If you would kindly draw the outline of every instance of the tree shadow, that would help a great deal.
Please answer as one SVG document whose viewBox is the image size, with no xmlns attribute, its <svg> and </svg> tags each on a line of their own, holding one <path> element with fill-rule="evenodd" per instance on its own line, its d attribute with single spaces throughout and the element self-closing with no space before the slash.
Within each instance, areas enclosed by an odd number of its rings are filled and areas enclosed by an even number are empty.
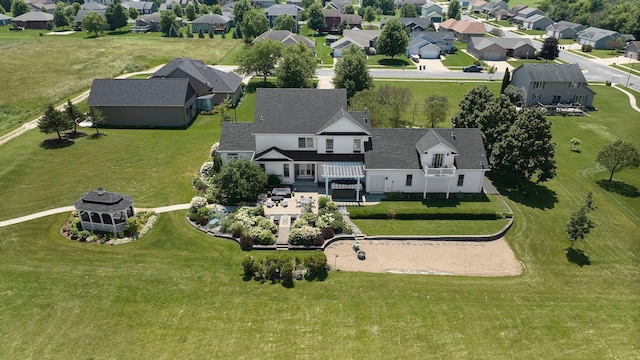
<svg viewBox="0 0 640 360">
<path fill-rule="evenodd" d="M 410 63 L 403 59 L 390 59 L 386 58 L 388 59 L 382 59 L 378 60 L 378 64 L 383 66 L 398 67 L 405 67 L 409 65 L 409 64 Z"/>
<path fill-rule="evenodd" d="M 75 139 L 87 136 L 87 133 L 85 132 L 77 131 L 75 132 L 71 131 L 65 134 L 65 138 L 75 140 Z"/>
<path fill-rule="evenodd" d="M 607 191 L 616 193 L 623 196 L 630 197 L 640 197 L 640 192 L 635 186 L 619 181 L 612 180 L 611 182 L 605 179 L 601 179 L 596 182 L 601 188 Z"/>
<path fill-rule="evenodd" d="M 591 265 L 591 262 L 589 258 L 584 252 L 583 250 L 570 247 L 565 249 L 567 251 L 566 253 L 566 257 L 569 262 L 577 265 L 581 267 L 585 266 L 586 265 Z"/>
<path fill-rule="evenodd" d="M 62 140 L 61 140 L 57 138 L 53 139 L 47 139 L 43 141 L 39 146 L 45 149 L 50 150 L 65 148 L 74 144 L 73 140 L 67 138 L 63 138 Z"/>
<path fill-rule="evenodd" d="M 326 280 L 328 276 L 328 272 L 325 270 L 315 274 L 307 274 L 307 275 L 304 279 L 310 282 L 313 281 L 324 281 Z"/>
<path fill-rule="evenodd" d="M 129 31 L 122 30 L 118 31 L 114 30 L 115 31 L 110 31 L 106 33 L 109 35 L 124 35 L 129 33 Z"/>
<path fill-rule="evenodd" d="M 107 135 L 108 134 L 102 133 L 94 133 L 86 137 L 89 139 L 92 140 L 98 140 Z"/>
<path fill-rule="evenodd" d="M 552 209 L 558 201 L 557 194 L 555 191 L 549 189 L 545 186 L 533 183 L 529 183 L 517 189 L 502 188 L 502 186 L 498 186 L 500 193 L 515 202 L 528 207 L 543 210 L 548 209 Z"/>
</svg>

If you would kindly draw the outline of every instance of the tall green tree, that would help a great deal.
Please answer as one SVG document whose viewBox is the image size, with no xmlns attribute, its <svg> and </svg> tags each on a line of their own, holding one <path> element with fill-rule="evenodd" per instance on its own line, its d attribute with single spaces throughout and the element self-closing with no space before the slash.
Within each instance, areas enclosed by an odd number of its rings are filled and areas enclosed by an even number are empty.
<svg viewBox="0 0 640 360">
<path fill-rule="evenodd" d="M 377 101 L 383 104 L 388 110 L 388 120 L 391 126 L 395 128 L 401 127 L 404 125 L 401 117 L 405 110 L 411 103 L 413 99 L 413 93 L 407 88 L 388 85 L 383 85 L 377 89 Z"/>
<path fill-rule="evenodd" d="M 5 12 L 5 13 L 11 10 L 12 2 L 11 0 L 0 0 L 0 7 L 2 7 Z"/>
<path fill-rule="evenodd" d="M 288 14 L 283 14 L 285 15 L 280 15 L 276 17 L 273 28 L 276 30 L 287 30 L 292 32 L 297 33 L 297 23 L 295 19 L 290 15 Z"/>
<path fill-rule="evenodd" d="M 68 17 L 64 8 L 65 7 L 64 3 L 60 2 L 58 4 L 57 2 L 54 12 L 54 16 L 53 21 L 55 26 L 58 27 L 64 27 L 69 25 Z"/>
<path fill-rule="evenodd" d="M 177 17 L 182 17 L 183 15 L 183 9 L 179 4 L 175 4 L 174 2 L 174 4 L 171 9 L 172 9 L 172 11 L 175 15 Z"/>
<path fill-rule="evenodd" d="M 404 3 L 400 9 L 400 17 L 409 18 L 414 18 L 418 16 L 417 14 L 416 7 L 412 4 L 408 2 Z"/>
<path fill-rule="evenodd" d="M 447 13 L 447 17 L 453 19 L 458 19 L 460 14 L 460 4 L 459 0 L 450 0 Z"/>
<path fill-rule="evenodd" d="M 493 99 L 486 104 L 485 108 L 477 117 L 477 127 L 481 130 L 484 144 L 488 159 L 490 162 L 493 151 L 496 144 L 504 140 L 505 136 L 516 121 L 518 117 L 518 113 L 515 107 L 506 95 L 501 95 L 497 98 Z"/>
<path fill-rule="evenodd" d="M 494 99 L 494 93 L 485 85 L 480 85 L 469 90 L 459 104 L 459 112 L 454 116 L 452 120 L 456 127 L 467 128 L 478 128 L 479 126 L 477 119 L 486 108 Z"/>
<path fill-rule="evenodd" d="M 612 52 L 613 55 L 616 50 L 625 48 L 626 42 L 623 37 L 618 37 L 608 41 L 606 45 L 611 48 Z"/>
<path fill-rule="evenodd" d="M 373 87 L 373 80 L 369 72 L 366 58 L 363 52 L 359 50 L 356 46 L 351 46 L 343 51 L 342 55 L 336 62 L 334 75 L 332 82 L 335 88 L 345 88 L 347 91 L 347 98 L 351 99 L 356 93 Z"/>
<path fill-rule="evenodd" d="M 234 3 L 233 13 L 236 26 L 236 32 L 239 32 L 239 37 L 242 37 L 241 28 L 244 18 L 245 14 L 253 9 L 249 0 L 240 0 Z"/>
<path fill-rule="evenodd" d="M 510 73 L 509 68 L 506 68 L 503 78 L 501 88 L 500 94 L 504 94 L 505 89 L 511 84 Z"/>
<path fill-rule="evenodd" d="M 247 159 L 226 162 L 223 166 L 220 173 L 215 179 L 216 184 L 226 199 L 227 204 L 237 204 L 243 202 L 255 202 L 260 194 L 265 193 L 267 182 L 267 176 L 263 170 L 255 163 Z"/>
<path fill-rule="evenodd" d="M 345 6 L 343 10 L 345 14 L 355 14 L 355 9 L 353 5 L 351 4 L 349 4 Z"/>
<path fill-rule="evenodd" d="M 517 106 L 521 106 L 524 102 L 524 96 L 523 92 L 519 89 L 512 85 L 508 85 L 505 89 L 503 95 L 507 96 L 512 104 L 516 105 Z"/>
<path fill-rule="evenodd" d="M 222 15 L 222 10 L 220 6 L 221 5 L 215 5 L 211 6 L 211 13 L 214 14 Z"/>
<path fill-rule="evenodd" d="M 58 139 L 62 141 L 61 132 L 70 129 L 72 126 L 71 122 L 70 122 L 65 115 L 58 110 L 54 108 L 52 104 L 49 104 L 44 114 L 38 122 L 38 126 L 41 132 L 48 134 L 49 133 L 57 133 Z"/>
<path fill-rule="evenodd" d="M 19 16 L 30 11 L 29 5 L 23 0 L 13 0 L 13 2 L 11 6 L 11 12 L 14 18 L 15 17 Z"/>
<path fill-rule="evenodd" d="M 139 13 L 137 9 L 133 7 L 130 7 L 128 11 L 128 17 L 133 20 L 137 19 L 139 15 Z"/>
<path fill-rule="evenodd" d="M 447 97 L 439 95 L 431 95 L 423 100 L 424 111 L 427 121 L 431 128 L 435 128 L 438 124 L 443 122 L 446 119 L 449 106 L 449 102 Z"/>
<path fill-rule="evenodd" d="M 396 55 L 404 53 L 409 42 L 409 37 L 406 32 L 404 25 L 396 19 L 392 19 L 385 23 L 385 24 L 381 31 L 377 41 L 377 53 L 391 56 L 392 60 Z"/>
<path fill-rule="evenodd" d="M 96 130 L 96 135 L 100 134 L 98 129 L 99 125 L 103 123 L 105 120 L 103 113 L 98 109 L 94 107 L 90 107 L 87 116 L 92 123 L 94 127 Z"/>
<path fill-rule="evenodd" d="M 312 87 L 317 63 L 316 59 L 312 53 L 306 47 L 302 42 L 299 42 L 285 49 L 281 62 L 276 69 L 276 86 L 283 88 L 307 88 Z"/>
<path fill-rule="evenodd" d="M 356 93 L 350 100 L 350 109 L 353 111 L 362 111 L 366 110 L 369 114 L 369 117 L 372 127 L 390 127 L 390 112 L 386 105 L 381 102 L 378 97 L 378 93 L 377 89 L 371 88 Z"/>
<path fill-rule="evenodd" d="M 275 72 L 276 65 L 280 59 L 284 50 L 283 46 L 280 42 L 270 39 L 264 39 L 251 46 L 244 47 L 236 58 L 236 63 L 238 66 L 237 72 L 244 75 L 259 76 L 263 77 L 263 84 L 266 85 L 267 77 L 273 75 Z"/>
<path fill-rule="evenodd" d="M 107 25 L 107 23 L 104 17 L 95 11 L 92 11 L 83 16 L 82 21 L 82 26 L 89 34 L 94 33 L 94 36 L 97 37 L 99 33 L 104 33 L 104 30 Z"/>
<path fill-rule="evenodd" d="M 243 37 L 245 40 L 245 42 L 249 42 L 269 29 L 269 25 L 268 20 L 264 13 L 258 9 L 254 9 L 244 14 L 242 25 L 241 25 Z"/>
<path fill-rule="evenodd" d="M 593 221 L 588 216 L 589 212 L 595 209 L 595 205 L 592 198 L 593 193 L 589 192 L 585 201 L 579 208 L 571 213 L 568 223 L 566 225 L 566 230 L 569 240 L 571 243 L 570 249 L 573 249 L 575 242 L 584 239 L 586 235 L 590 233 L 594 226 Z"/>
<path fill-rule="evenodd" d="M 542 46 L 540 53 L 541 58 L 549 60 L 553 60 L 559 56 L 559 52 L 558 41 L 555 37 L 551 36 L 545 39 Z"/>
<path fill-rule="evenodd" d="M 68 99 L 67 103 L 64 108 L 64 115 L 66 116 L 67 120 L 71 122 L 73 125 L 73 132 L 76 133 L 77 131 L 77 123 L 79 119 L 80 119 L 82 115 L 75 104 L 72 103 L 70 99 Z"/>
<path fill-rule="evenodd" d="M 395 15 L 395 4 L 394 0 L 376 0 L 377 7 L 381 10 L 384 15 Z"/>
<path fill-rule="evenodd" d="M 185 8 L 185 14 L 188 20 L 191 21 L 195 20 L 197 16 L 195 5 L 191 2 L 187 4 Z"/>
<path fill-rule="evenodd" d="M 619 140 L 614 143 L 607 145 L 599 152 L 596 159 L 597 163 L 603 166 L 610 174 L 608 181 L 611 182 L 614 174 L 628 168 L 636 168 L 640 166 L 640 154 L 636 148 L 630 143 Z"/>
<path fill-rule="evenodd" d="M 123 27 L 127 25 L 127 15 L 122 5 L 118 2 L 114 2 L 108 6 L 105 12 L 105 16 L 107 20 L 107 24 L 109 25 L 111 29 L 118 29 L 118 31 Z"/>
<path fill-rule="evenodd" d="M 364 8 L 364 11 L 362 16 L 363 20 L 369 23 L 369 26 L 371 26 L 371 22 L 376 20 L 376 18 L 377 16 L 374 8 L 370 6 L 368 6 Z"/>
<path fill-rule="evenodd" d="M 316 32 L 320 31 L 326 27 L 326 21 L 323 13 L 322 12 L 322 8 L 320 4 L 315 1 L 307 10 L 307 26 Z"/>
<path fill-rule="evenodd" d="M 176 21 L 176 16 L 173 12 L 169 11 L 162 11 L 161 14 L 160 22 L 159 26 L 160 30 L 163 34 L 163 36 L 167 37 L 171 37 L 171 29 L 172 29 L 177 26 Z"/>
</svg>

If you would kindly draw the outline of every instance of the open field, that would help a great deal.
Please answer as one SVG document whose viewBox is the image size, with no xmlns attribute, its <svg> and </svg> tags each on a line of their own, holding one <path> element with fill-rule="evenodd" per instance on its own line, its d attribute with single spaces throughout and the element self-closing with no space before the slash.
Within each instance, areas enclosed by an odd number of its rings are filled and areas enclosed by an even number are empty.
<svg viewBox="0 0 640 360">
<path fill-rule="evenodd" d="M 0 48 L 3 53 L 3 66 L 8 69 L 29 69 L 22 71 L 4 71 L 0 73 L 0 83 L 17 85 L 3 87 L 3 95 L 0 100 L 0 135 L 5 134 L 39 115 L 49 102 L 54 103 L 66 100 L 66 96 L 89 88 L 94 78 L 113 77 L 122 73 L 142 70 L 156 66 L 177 57 L 189 57 L 202 60 L 206 63 L 217 63 L 242 40 L 214 38 L 216 39 L 172 39 L 142 34 L 127 34 L 94 38 L 84 38 L 84 33 L 60 36 L 38 36 L 35 30 L 20 32 L 9 32 L 0 35 Z M 45 56 L 41 54 L 55 54 L 55 56 Z"/>
<path fill-rule="evenodd" d="M 182 212 L 162 214 L 155 228 L 145 237 L 129 245 L 111 247 L 67 241 L 58 233 L 68 214 L 62 214 L 0 229 L 0 296 L 4 308 L 0 315 L 0 358 L 97 358 L 213 358 L 402 359 L 429 358 L 452 359 L 569 359 L 638 358 L 640 330 L 640 243 L 636 240 L 640 227 L 640 168 L 614 175 L 614 184 L 602 182 L 608 175 L 594 163 L 595 156 L 603 146 L 621 138 L 640 147 L 638 113 L 632 111 L 625 96 L 611 87 L 595 86 L 597 111 L 590 117 L 552 117 L 552 129 L 557 146 L 558 178 L 529 190 L 529 194 L 507 193 L 507 199 L 515 213 L 515 224 L 506 237 L 525 270 L 521 276 L 496 278 L 330 272 L 326 281 L 296 282 L 293 288 L 242 280 L 240 262 L 245 253 L 230 241 L 209 237 L 187 225 Z M 99 186 L 132 194 L 139 207 L 189 202 L 191 174 L 196 171 L 219 134 L 219 124 L 214 117 L 201 117 L 187 130 L 105 130 L 107 135 L 98 140 L 80 139 L 74 145 L 59 149 L 42 149 L 38 144 L 48 136 L 32 131 L 3 146 L 0 197 L 4 203 L 1 219 L 56 206 L 68 205 L 84 191 Z M 585 253 L 568 261 L 564 249 L 569 246 L 564 229 L 568 216 L 591 190 L 598 208 L 591 214 L 597 226 L 585 241 L 575 245 Z M 452 103 L 463 96 L 469 83 L 406 83 L 421 96 L 447 92 Z M 581 154 L 570 151 L 569 140 L 575 136 L 583 141 Z M 499 89 L 499 81 L 488 84 Z"/>
</svg>

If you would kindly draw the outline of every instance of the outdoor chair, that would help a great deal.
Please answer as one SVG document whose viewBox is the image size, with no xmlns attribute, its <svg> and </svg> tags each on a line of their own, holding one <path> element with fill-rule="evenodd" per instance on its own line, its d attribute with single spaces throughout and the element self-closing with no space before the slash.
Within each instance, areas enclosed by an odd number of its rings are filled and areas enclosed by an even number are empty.
<svg viewBox="0 0 640 360">
<path fill-rule="evenodd" d="M 288 205 L 288 204 L 287 200 L 282 200 L 281 202 L 281 206 L 283 207 L 287 207 Z"/>
</svg>

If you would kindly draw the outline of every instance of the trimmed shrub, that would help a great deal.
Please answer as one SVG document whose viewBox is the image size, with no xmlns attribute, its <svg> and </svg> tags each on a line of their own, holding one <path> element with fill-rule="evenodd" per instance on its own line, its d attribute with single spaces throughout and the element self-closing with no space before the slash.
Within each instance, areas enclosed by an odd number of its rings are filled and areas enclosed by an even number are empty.
<svg viewBox="0 0 640 360">
<path fill-rule="evenodd" d="M 190 203 L 190 206 L 191 212 L 197 212 L 199 208 L 205 207 L 208 203 L 206 198 L 200 196 L 196 196 L 194 197 L 193 197 Z"/>
<path fill-rule="evenodd" d="M 237 226 L 233 228 L 232 229 L 232 236 L 235 238 L 240 238 L 242 235 L 244 231 L 244 228 L 241 226 Z"/>
<path fill-rule="evenodd" d="M 591 52 L 593 50 L 593 46 L 589 45 L 585 45 L 587 44 L 583 45 L 582 44 L 581 51 L 584 52 Z"/>
<path fill-rule="evenodd" d="M 327 240 L 328 240 L 334 237 L 335 235 L 335 233 L 332 227 L 326 227 L 321 230 L 322 237 Z"/>
<path fill-rule="evenodd" d="M 241 235 L 239 241 L 240 245 L 243 250 L 249 250 L 253 248 L 254 242 L 252 238 L 250 236 L 246 235 Z"/>
<path fill-rule="evenodd" d="M 337 209 L 337 204 L 335 202 L 331 201 L 328 201 L 325 207 L 327 211 L 336 211 Z"/>
<path fill-rule="evenodd" d="M 270 187 L 276 187 L 280 185 L 281 184 L 281 180 L 280 179 L 277 175 L 272 174 L 267 176 L 267 185 Z"/>
<path fill-rule="evenodd" d="M 318 208 L 320 208 L 321 209 L 326 207 L 328 202 L 330 201 L 328 197 L 324 196 L 319 196 L 318 199 Z"/>
<path fill-rule="evenodd" d="M 252 278 L 254 275 L 254 258 L 248 255 L 243 258 L 242 263 L 242 267 L 244 276 L 248 278 Z"/>
<path fill-rule="evenodd" d="M 198 217 L 195 222 L 197 225 L 204 226 L 208 224 L 208 218 L 202 216 L 198 216 Z"/>
<path fill-rule="evenodd" d="M 294 264 L 289 260 L 290 261 L 285 261 L 281 268 L 280 273 L 281 278 L 283 282 L 285 285 L 289 285 L 293 283 L 293 276 Z"/>
<path fill-rule="evenodd" d="M 289 234 L 288 239 L 289 243 L 296 245 L 303 245 L 308 246 L 312 244 L 315 239 L 317 235 L 320 235 L 320 230 L 314 227 L 308 226 L 305 225 L 299 228 L 292 229 Z"/>
<path fill-rule="evenodd" d="M 126 219 L 125 226 L 126 231 L 130 234 L 134 234 L 138 232 L 140 226 L 137 219 L 135 217 L 131 217 Z"/>
<path fill-rule="evenodd" d="M 314 246 L 322 246 L 324 243 L 325 239 L 322 234 L 318 234 L 314 240 L 313 243 Z"/>
<path fill-rule="evenodd" d="M 311 278 L 315 277 L 326 272 L 327 268 L 327 259 L 325 254 L 321 250 L 316 250 L 310 258 L 305 259 L 305 265 L 307 268 L 307 276 Z"/>
<path fill-rule="evenodd" d="M 198 219 L 199 215 L 198 213 L 189 213 L 189 220 L 193 222 L 194 222 Z"/>
</svg>

